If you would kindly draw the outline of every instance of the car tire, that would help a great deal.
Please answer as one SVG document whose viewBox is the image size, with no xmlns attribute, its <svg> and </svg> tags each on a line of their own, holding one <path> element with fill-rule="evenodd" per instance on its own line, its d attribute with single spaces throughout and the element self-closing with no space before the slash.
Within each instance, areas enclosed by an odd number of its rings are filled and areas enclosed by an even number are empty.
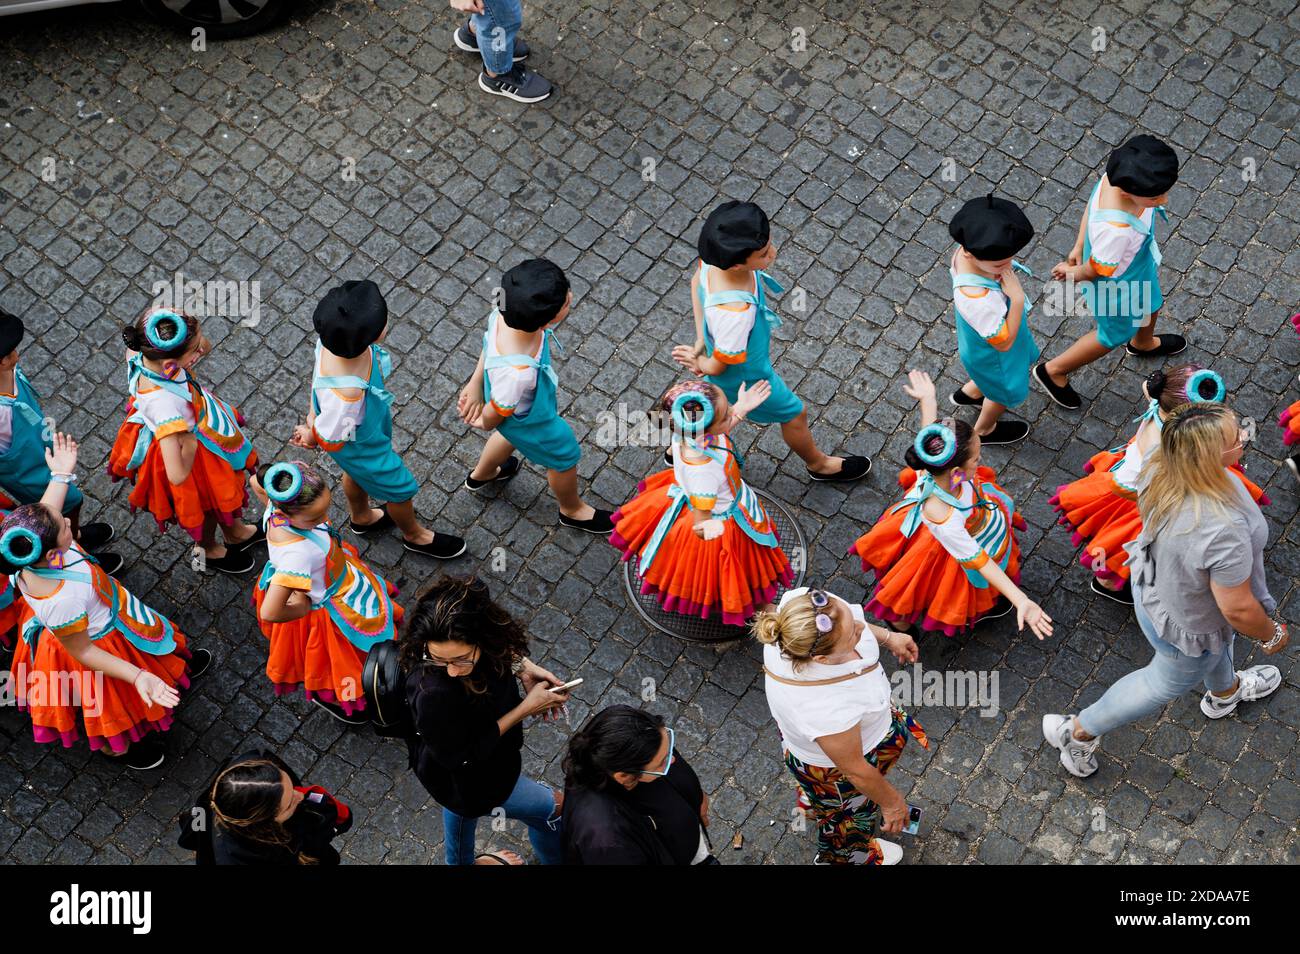
<svg viewBox="0 0 1300 954">
<path fill-rule="evenodd" d="M 283 16 L 289 5 L 289 0 L 140 0 L 141 6 L 156 19 L 190 33 L 196 28 L 204 28 L 208 39 L 216 41 L 250 36 L 268 28 Z"/>
</svg>

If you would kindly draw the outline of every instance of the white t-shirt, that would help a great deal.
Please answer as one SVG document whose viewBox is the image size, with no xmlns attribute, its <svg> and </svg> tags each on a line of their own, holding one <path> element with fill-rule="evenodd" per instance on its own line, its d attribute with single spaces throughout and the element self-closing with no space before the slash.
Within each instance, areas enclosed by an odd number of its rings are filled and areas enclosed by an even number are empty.
<svg viewBox="0 0 1300 954">
<path fill-rule="evenodd" d="M 1090 261 L 1094 269 L 1104 277 L 1121 277 L 1145 242 L 1145 235 L 1126 223 L 1102 221 L 1095 216 L 1100 207 L 1101 190 L 1097 189 L 1090 201 L 1088 224 L 1088 236 L 1090 244 Z M 1148 232 L 1153 226 L 1154 209 L 1147 209 L 1138 217 Z"/>
<path fill-rule="evenodd" d="M 354 439 L 365 417 L 366 393 L 363 389 L 357 397 L 346 397 L 341 391 L 350 389 L 319 388 L 314 393 L 320 408 L 315 417 L 315 431 L 318 439 L 331 445 L 350 441 Z M 319 353 L 316 359 L 315 376 L 322 376 Z"/>
<path fill-rule="evenodd" d="M 112 619 L 110 608 L 96 592 L 90 582 L 71 580 L 58 580 L 55 591 L 48 596 L 38 597 L 29 592 L 23 577 L 20 573 L 17 586 L 40 623 L 57 637 L 69 635 L 86 629 L 91 637 L 97 635 L 107 627 Z M 84 552 L 74 543 L 67 553 L 68 571 L 89 575 L 88 567 L 76 560 L 75 556 L 84 556 Z"/>
<path fill-rule="evenodd" d="M 173 434 L 192 431 L 197 422 L 189 397 L 184 398 L 146 378 L 141 376 L 135 397 L 137 408 L 156 441 Z M 180 370 L 174 380 L 187 388 L 189 379 L 186 371 Z"/>
<path fill-rule="evenodd" d="M 1010 306 L 1010 299 L 1003 291 L 974 286 L 954 287 L 954 300 L 956 311 L 961 318 L 994 348 L 1001 349 L 1009 346 L 1011 338 L 1007 320 Z M 955 255 L 949 274 L 954 278 L 959 274 L 955 266 Z"/>
<path fill-rule="evenodd" d="M 1118 465 L 1112 472 L 1112 480 L 1122 488 L 1137 493 L 1138 481 L 1144 461 L 1159 445 L 1158 439 L 1149 447 L 1146 455 L 1140 450 L 1139 442 L 1144 430 L 1151 422 L 1144 420 L 1125 449 L 1124 455 Z"/>
<path fill-rule="evenodd" d="M 538 368 L 527 365 L 510 365 L 490 368 L 486 371 L 491 385 L 491 407 L 503 417 L 524 416 L 531 409 L 537 386 Z M 492 326 L 492 333 L 487 336 L 487 356 L 492 357 L 501 356 L 495 337 L 500 326 L 496 322 Z M 536 352 L 532 357 L 539 361 L 546 342 L 544 336 Z"/>
<path fill-rule="evenodd" d="M 269 583 L 307 592 L 312 603 L 317 605 L 324 597 L 326 586 L 326 572 L 327 552 L 316 542 L 295 532 L 287 543 L 268 539 L 268 554 L 273 570 Z M 328 546 L 330 542 L 326 524 L 322 524 L 309 532 Z"/>
<path fill-rule="evenodd" d="M 739 364 L 746 361 L 748 341 L 756 319 L 756 306 L 741 301 L 704 307 L 704 322 L 713 340 L 714 349 L 712 357 L 725 364 Z M 708 276 L 712 269 L 702 264 L 699 274 L 699 281 L 706 296 L 711 290 L 708 286 Z M 753 279 L 757 286 L 757 276 Z"/>
<path fill-rule="evenodd" d="M 12 443 L 12 417 L 13 411 L 11 406 L 0 404 L 0 455 L 7 453 Z M 12 397 L 15 395 L 7 395 Z"/>
<path fill-rule="evenodd" d="M 805 764 L 826 767 L 835 765 L 816 740 L 821 737 L 840 733 L 860 724 L 863 753 L 870 752 L 887 736 L 892 720 L 891 686 L 881 666 L 873 671 L 832 685 L 810 686 L 792 686 L 765 676 L 765 690 L 769 707 L 781 733 L 785 747 Z M 808 662 L 797 673 L 775 644 L 764 646 L 764 667 L 785 679 L 813 681 L 837 677 L 864 670 L 879 661 L 879 648 L 870 628 L 865 626 L 856 648 L 860 659 L 832 665 Z M 848 605 L 855 623 L 866 624 L 861 606 L 841 600 L 841 608 Z M 783 607 L 790 599 L 808 594 L 808 587 L 786 591 L 779 604 Z"/>
<path fill-rule="evenodd" d="M 722 514 L 731 509 L 735 499 L 728 473 L 727 465 L 708 458 L 698 461 L 686 461 L 682 441 L 676 441 L 674 447 L 674 480 L 688 495 L 692 509 Z M 727 450 L 731 446 L 728 438 L 723 434 L 715 437 L 715 449 L 729 464 L 733 457 Z"/>
</svg>

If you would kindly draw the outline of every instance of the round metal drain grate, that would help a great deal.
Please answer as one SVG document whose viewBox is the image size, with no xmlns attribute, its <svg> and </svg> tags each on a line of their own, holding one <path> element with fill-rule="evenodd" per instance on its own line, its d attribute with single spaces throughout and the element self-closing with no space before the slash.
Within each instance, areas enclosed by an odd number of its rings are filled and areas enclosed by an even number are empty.
<svg viewBox="0 0 1300 954">
<path fill-rule="evenodd" d="M 640 592 L 639 558 L 635 555 L 623 564 L 625 590 L 630 603 L 647 623 L 655 629 L 672 636 L 694 642 L 720 643 L 749 638 L 749 627 L 727 625 L 717 618 L 707 619 L 664 611 L 654 594 Z M 755 491 L 767 512 L 774 522 L 782 547 L 795 569 L 795 579 L 792 588 L 802 587 L 807 561 L 806 543 L 800 527 L 790 511 L 782 504 L 761 491 Z M 777 593 L 777 601 L 786 590 L 781 587 Z"/>
</svg>

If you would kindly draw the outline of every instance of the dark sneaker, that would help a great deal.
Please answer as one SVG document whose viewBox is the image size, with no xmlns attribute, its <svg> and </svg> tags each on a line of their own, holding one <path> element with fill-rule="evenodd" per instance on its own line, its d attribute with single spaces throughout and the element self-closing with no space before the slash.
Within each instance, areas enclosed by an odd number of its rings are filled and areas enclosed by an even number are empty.
<svg viewBox="0 0 1300 954">
<path fill-rule="evenodd" d="M 674 455 L 671 446 L 667 448 L 666 447 L 663 456 L 664 466 L 668 468 L 674 467 Z"/>
<path fill-rule="evenodd" d="M 1095 576 L 1090 583 L 1090 587 L 1093 592 L 1101 596 L 1123 605 L 1134 606 L 1134 601 L 1130 582 L 1126 580 L 1123 587 L 1117 590 L 1104 586 Z"/>
<path fill-rule="evenodd" d="M 808 469 L 809 477 L 815 481 L 830 482 L 849 482 L 859 480 L 865 477 L 870 473 L 872 465 L 869 458 L 858 456 L 849 456 L 844 458 L 840 471 L 827 475 L 818 474 Z"/>
<path fill-rule="evenodd" d="M 1131 343 L 1126 345 L 1126 353 L 1132 356 L 1151 358 L 1165 357 L 1179 354 L 1186 349 L 1186 340 L 1181 336 L 1174 334 L 1163 334 L 1156 336 L 1161 343 L 1153 349 L 1139 350 L 1133 347 Z"/>
<path fill-rule="evenodd" d="M 464 52 L 481 53 L 475 34 L 470 28 L 468 21 L 453 32 L 453 40 L 456 48 Z M 520 37 L 516 36 L 514 43 L 513 62 L 518 63 L 529 57 L 531 51 L 529 45 Z"/>
<path fill-rule="evenodd" d="M 358 524 L 350 520 L 349 527 L 354 534 L 364 536 L 383 531 L 388 531 L 396 528 L 395 522 L 384 508 L 383 517 L 366 524 Z"/>
<path fill-rule="evenodd" d="M 518 457 L 512 455 L 499 467 L 496 476 L 483 480 L 475 480 L 471 475 L 467 477 L 464 483 L 465 488 L 476 492 L 493 483 L 508 481 L 518 474 L 522 465 Z"/>
<path fill-rule="evenodd" d="M 950 402 L 954 405 L 968 407 L 977 407 L 983 404 L 983 398 L 973 398 L 969 396 L 959 387 L 950 397 Z"/>
<path fill-rule="evenodd" d="M 403 547 L 407 550 L 439 559 L 453 559 L 465 553 L 467 548 L 465 541 L 459 537 L 448 534 L 435 532 L 433 541 L 427 544 L 417 544 L 407 541 L 403 541 Z"/>
<path fill-rule="evenodd" d="M 594 534 L 605 535 L 612 533 L 614 526 L 612 519 L 612 512 L 600 509 L 596 509 L 593 517 L 587 520 L 578 520 L 567 516 L 560 512 L 559 519 L 561 525 Z"/>
<path fill-rule="evenodd" d="M 81 525 L 77 540 L 84 551 L 95 551 L 108 544 L 115 537 L 115 531 L 109 524 L 102 522 L 92 522 Z"/>
<path fill-rule="evenodd" d="M 155 769 L 162 766 L 166 760 L 165 746 L 161 737 L 155 735 L 151 735 L 139 741 L 132 743 L 124 755 L 114 758 L 121 761 L 130 768 L 139 771 L 145 771 Z"/>
<path fill-rule="evenodd" d="M 1300 481 L 1300 452 L 1286 459 L 1285 464 L 1295 477 Z"/>
<path fill-rule="evenodd" d="M 493 77 L 482 71 L 478 79 L 479 86 L 486 92 L 515 100 L 522 103 L 534 103 L 548 98 L 553 92 L 553 85 L 539 74 L 527 70 L 521 65 L 515 65 L 509 72 Z"/>
<path fill-rule="evenodd" d="M 110 576 L 116 576 L 122 569 L 125 561 L 121 555 L 114 553 L 100 553 L 95 555 L 95 559 L 103 571 Z"/>
<path fill-rule="evenodd" d="M 372 720 L 364 711 L 347 714 L 341 706 L 314 697 L 310 701 L 339 721 L 348 725 L 357 726 L 369 724 Z"/>
<path fill-rule="evenodd" d="M 187 675 L 192 684 L 208 670 L 214 658 L 209 650 L 202 648 L 193 648 L 191 652 L 191 656 L 188 662 Z"/>
<path fill-rule="evenodd" d="M 239 575 L 250 572 L 256 567 L 257 562 L 253 554 L 246 551 L 236 551 L 228 548 L 226 555 L 219 558 L 205 557 L 204 566 L 207 570 L 220 572 L 230 575 Z"/>
<path fill-rule="evenodd" d="M 246 550 L 266 541 L 267 537 L 264 529 L 257 527 L 255 533 L 245 540 L 236 542 L 225 541 L 228 551 L 239 552 Z"/>
<path fill-rule="evenodd" d="M 1030 431 L 1030 427 L 1027 422 L 1014 419 L 1000 419 L 995 424 L 993 429 L 986 435 L 979 435 L 982 445 L 1002 445 L 1015 443 L 1024 439 Z"/>
<path fill-rule="evenodd" d="M 1081 398 L 1068 382 L 1064 385 L 1056 385 L 1047 374 L 1045 364 L 1039 364 L 1034 368 L 1033 376 L 1037 381 L 1047 392 L 1049 397 L 1060 406 L 1071 410 L 1079 409 L 1083 403 Z"/>
</svg>

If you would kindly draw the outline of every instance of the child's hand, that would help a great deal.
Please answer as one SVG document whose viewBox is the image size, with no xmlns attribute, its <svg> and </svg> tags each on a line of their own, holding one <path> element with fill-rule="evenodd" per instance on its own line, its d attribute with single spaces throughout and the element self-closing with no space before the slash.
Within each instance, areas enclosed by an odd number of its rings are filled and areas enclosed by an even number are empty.
<svg viewBox="0 0 1300 954">
<path fill-rule="evenodd" d="M 1082 263 L 1083 247 L 1083 242 L 1078 242 L 1072 249 L 1067 258 L 1066 262 L 1070 265 L 1078 265 Z"/>
<path fill-rule="evenodd" d="M 317 446 L 314 430 L 308 424 L 299 424 L 294 427 L 293 434 L 289 440 L 290 445 L 309 449 Z"/>
<path fill-rule="evenodd" d="M 178 705 L 180 698 L 178 691 L 173 687 L 168 685 L 159 677 L 145 670 L 141 669 L 137 674 L 132 684 L 143 701 L 149 705 L 155 705 L 167 708 L 173 708 Z"/>
<path fill-rule="evenodd" d="M 723 521 L 716 518 L 711 518 L 700 523 L 694 525 L 693 529 L 697 536 L 705 540 L 711 540 L 721 536 L 725 530 L 725 526 Z"/>
<path fill-rule="evenodd" d="M 732 413 L 742 418 L 750 412 L 760 406 L 770 397 L 772 389 L 768 380 L 764 379 L 749 385 L 742 383 L 738 389 L 736 402 L 732 406 Z"/>
<path fill-rule="evenodd" d="M 1041 641 L 1053 633 L 1052 620 L 1038 604 L 1030 600 L 1026 600 L 1017 607 L 1017 617 L 1018 629 L 1022 631 L 1027 623 Z"/>
<path fill-rule="evenodd" d="M 1013 266 L 1009 265 L 999 276 L 999 281 L 1003 288 L 1003 290 L 1009 294 L 1019 293 L 1023 295 L 1023 288 L 1017 272 Z"/>
<path fill-rule="evenodd" d="M 485 403 L 483 399 L 482 386 L 472 379 L 461 391 L 458 398 L 457 407 L 458 415 L 463 422 L 471 426 L 478 426 L 477 422 L 481 415 Z"/>
<path fill-rule="evenodd" d="M 934 400 L 937 394 L 932 380 L 928 373 L 914 369 L 908 372 L 908 383 L 903 385 L 904 392 L 918 401 L 923 401 L 927 399 Z"/>
<path fill-rule="evenodd" d="M 47 465 L 51 473 L 66 474 L 74 473 L 77 460 L 78 448 L 76 442 L 66 435 L 61 433 L 54 433 L 51 447 L 46 448 L 45 455 Z"/>
<path fill-rule="evenodd" d="M 673 348 L 672 355 L 674 360 L 688 370 L 698 376 L 703 373 L 699 365 L 699 357 L 694 346 L 678 345 Z"/>
<path fill-rule="evenodd" d="M 1053 266 L 1052 273 L 1053 278 L 1060 281 L 1064 281 L 1068 280 L 1078 282 L 1079 277 L 1083 270 L 1083 266 L 1078 261 L 1065 261 Z"/>
</svg>

